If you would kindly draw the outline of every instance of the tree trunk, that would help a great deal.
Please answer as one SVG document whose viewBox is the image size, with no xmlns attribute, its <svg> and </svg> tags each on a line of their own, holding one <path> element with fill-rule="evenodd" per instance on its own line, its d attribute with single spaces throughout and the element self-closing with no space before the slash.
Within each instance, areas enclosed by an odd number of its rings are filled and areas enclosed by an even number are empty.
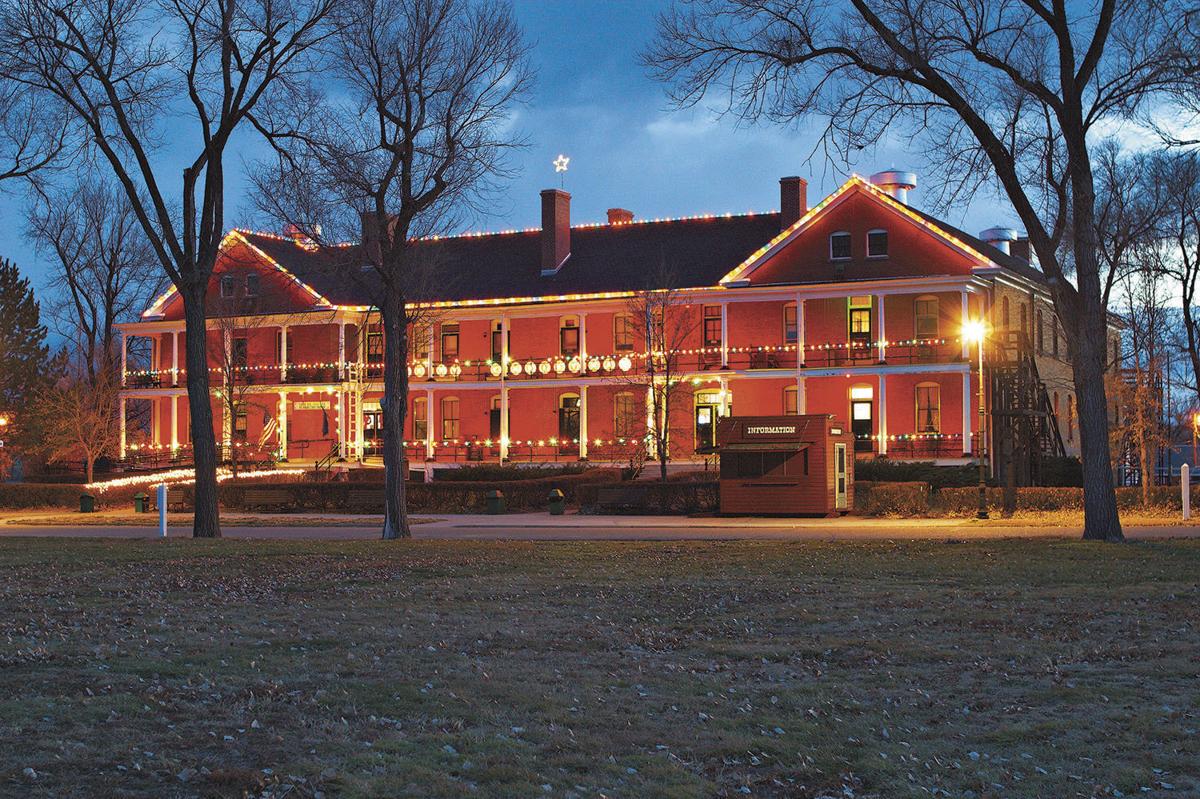
<svg viewBox="0 0 1200 799">
<path fill-rule="evenodd" d="M 381 310 L 384 332 L 384 349 L 383 456 L 385 472 L 385 516 L 382 538 L 388 540 L 411 537 L 406 505 L 403 439 L 408 397 L 407 355 L 408 351 L 406 319 L 403 300 L 388 295 Z M 432 425 L 435 413 L 432 407 L 426 409 L 427 424 Z"/>
<path fill-rule="evenodd" d="M 181 293 L 184 302 L 185 320 L 185 359 L 188 402 L 195 472 L 193 538 L 216 538 L 221 536 L 219 518 L 216 472 L 217 457 L 209 383 L 205 303 L 206 284 Z"/>
<path fill-rule="evenodd" d="M 1104 383 L 1106 347 L 1107 338 L 1104 328 L 1104 317 L 1100 315 L 1099 324 L 1087 325 L 1086 316 L 1080 319 L 1081 329 L 1073 371 L 1079 426 L 1084 495 L 1084 539 L 1117 542 L 1124 540 L 1116 503 L 1116 497 L 1112 479 L 1107 405 Z M 1099 328 L 1093 332 L 1089 327 Z"/>
<path fill-rule="evenodd" d="M 94 479 L 94 465 L 95 459 L 88 453 L 85 457 L 85 465 L 86 477 L 85 482 L 90 485 Z"/>
</svg>

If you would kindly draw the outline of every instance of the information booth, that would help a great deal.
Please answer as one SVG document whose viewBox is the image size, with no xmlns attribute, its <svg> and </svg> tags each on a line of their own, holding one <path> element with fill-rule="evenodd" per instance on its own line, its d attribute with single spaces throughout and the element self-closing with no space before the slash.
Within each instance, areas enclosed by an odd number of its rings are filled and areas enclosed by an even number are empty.
<svg viewBox="0 0 1200 799">
<path fill-rule="evenodd" d="M 839 515 L 853 508 L 854 437 L 847 427 L 826 413 L 809 415 L 734 417 L 720 419 L 717 430 L 717 450 L 720 460 L 720 512 L 733 515 Z"/>
</svg>

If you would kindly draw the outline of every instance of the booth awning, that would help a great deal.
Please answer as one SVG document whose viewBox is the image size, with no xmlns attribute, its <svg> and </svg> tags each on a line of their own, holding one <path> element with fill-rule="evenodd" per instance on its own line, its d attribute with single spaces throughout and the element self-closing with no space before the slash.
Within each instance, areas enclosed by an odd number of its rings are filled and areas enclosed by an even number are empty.
<svg viewBox="0 0 1200 799">
<path fill-rule="evenodd" d="M 776 451 L 797 452 L 808 448 L 812 442 L 779 441 L 781 442 L 742 442 L 725 444 L 719 448 L 717 452 Z"/>
</svg>

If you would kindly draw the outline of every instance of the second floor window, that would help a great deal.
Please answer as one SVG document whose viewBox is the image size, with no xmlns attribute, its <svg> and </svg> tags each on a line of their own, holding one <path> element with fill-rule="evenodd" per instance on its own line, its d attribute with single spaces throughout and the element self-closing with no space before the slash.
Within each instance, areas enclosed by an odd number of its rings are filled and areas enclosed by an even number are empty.
<svg viewBox="0 0 1200 799">
<path fill-rule="evenodd" d="M 917 298 L 914 304 L 914 333 L 917 338 L 937 337 L 939 329 L 939 312 L 938 301 L 936 297 Z"/>
<path fill-rule="evenodd" d="M 456 323 L 444 323 L 441 327 L 441 355 L 443 361 L 452 361 L 458 359 L 459 355 L 459 325 Z"/>
<path fill-rule="evenodd" d="M 233 434 L 234 439 L 238 441 L 246 441 L 248 434 L 248 416 L 245 404 L 237 404 L 235 411 Z"/>
<path fill-rule="evenodd" d="M 872 329 L 871 318 L 872 312 L 871 299 L 868 295 L 861 297 L 851 297 L 849 301 L 848 316 L 849 340 L 856 348 L 869 345 L 871 341 Z"/>
<path fill-rule="evenodd" d="M 784 318 L 784 340 L 786 344 L 795 344 L 798 340 L 798 322 L 797 307 L 795 303 L 785 305 L 783 310 Z"/>
<path fill-rule="evenodd" d="M 722 346 L 721 307 L 716 305 L 705 305 L 703 309 L 703 343 L 706 348 L 713 348 Z"/>
<path fill-rule="evenodd" d="M 237 338 L 232 340 L 232 350 L 231 357 L 233 366 L 238 369 L 245 369 L 248 363 L 248 342 L 246 338 Z"/>
<path fill-rule="evenodd" d="M 412 415 L 413 419 L 413 436 L 414 440 L 423 441 L 428 438 L 428 423 L 427 411 L 428 409 L 426 397 L 414 398 Z"/>
<path fill-rule="evenodd" d="M 260 276 L 254 272 L 246 276 L 245 292 L 247 297 L 256 297 L 259 295 L 260 287 Z"/>
<path fill-rule="evenodd" d="M 371 331 L 367 333 L 366 342 L 366 359 L 368 363 L 377 364 L 383 362 L 384 352 L 384 344 L 383 333 L 380 331 Z"/>
<path fill-rule="evenodd" d="M 797 386 L 788 386 L 784 388 L 784 409 L 783 411 L 785 415 L 798 415 L 798 398 L 799 394 Z"/>
<path fill-rule="evenodd" d="M 226 299 L 233 298 L 235 293 L 235 285 L 234 276 L 226 274 L 221 276 L 220 283 L 220 296 Z"/>
<path fill-rule="evenodd" d="M 829 239 L 830 247 L 830 258 L 833 260 L 845 260 L 851 258 L 851 234 L 848 232 L 837 232 L 830 235 Z"/>
<path fill-rule="evenodd" d="M 926 384 L 919 384 L 916 388 L 916 424 L 918 433 L 940 433 L 940 385 L 932 383 Z"/>
<path fill-rule="evenodd" d="M 635 332 L 634 317 L 630 314 L 622 313 L 614 316 L 614 347 L 617 352 L 625 352 L 634 350 Z"/>
<path fill-rule="evenodd" d="M 567 356 L 571 356 L 578 355 L 580 351 L 580 332 L 578 324 L 578 320 L 572 317 L 566 317 L 560 321 L 560 354 Z"/>
</svg>

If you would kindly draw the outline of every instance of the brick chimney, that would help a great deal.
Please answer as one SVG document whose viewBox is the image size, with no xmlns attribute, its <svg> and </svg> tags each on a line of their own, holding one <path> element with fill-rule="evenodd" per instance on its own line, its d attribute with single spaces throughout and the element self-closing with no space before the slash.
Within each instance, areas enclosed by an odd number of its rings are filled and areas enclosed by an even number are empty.
<svg viewBox="0 0 1200 799">
<path fill-rule="evenodd" d="M 541 190 L 542 217 L 541 240 L 541 271 L 543 276 L 555 275 L 570 255 L 570 194 L 564 191 L 555 189 Z"/>
<path fill-rule="evenodd" d="M 780 178 L 780 222 L 781 230 L 789 227 L 799 220 L 807 211 L 807 181 L 797 175 Z"/>
<path fill-rule="evenodd" d="M 611 225 L 628 224 L 632 222 L 634 218 L 633 212 L 629 210 L 621 208 L 611 208 L 607 210 L 608 224 Z"/>
</svg>

